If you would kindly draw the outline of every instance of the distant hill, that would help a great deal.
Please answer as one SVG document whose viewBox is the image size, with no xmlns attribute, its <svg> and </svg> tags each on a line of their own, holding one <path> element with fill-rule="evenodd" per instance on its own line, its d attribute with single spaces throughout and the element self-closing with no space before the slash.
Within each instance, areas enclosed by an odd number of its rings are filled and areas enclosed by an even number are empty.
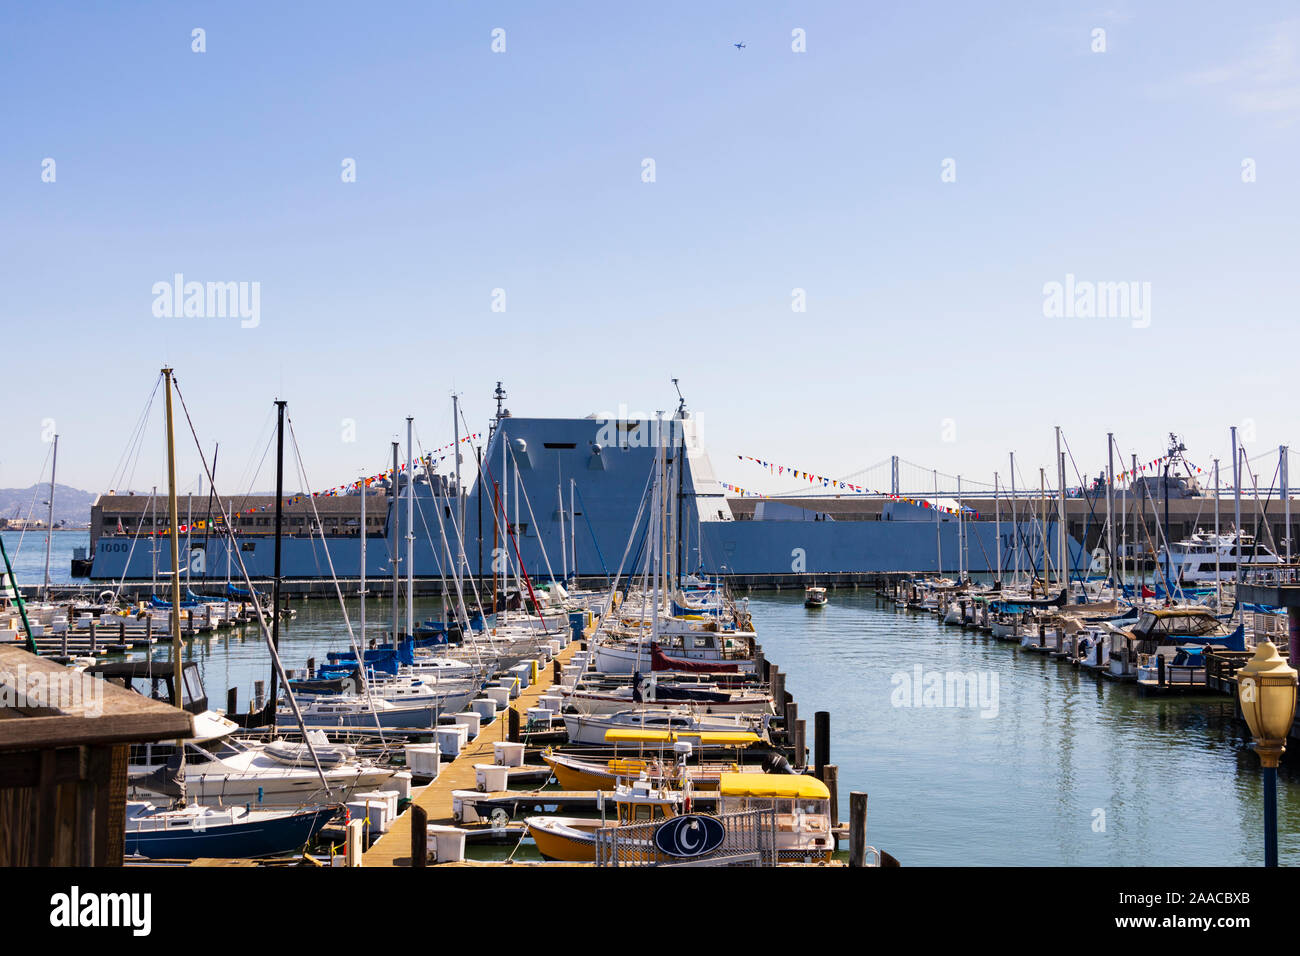
<svg viewBox="0 0 1300 956">
<path fill-rule="evenodd" d="M 44 521 L 48 514 L 48 484 L 20 489 L 6 488 L 0 490 L 0 519 L 26 518 L 30 513 L 31 519 Z M 86 526 L 90 519 L 90 507 L 97 496 L 96 492 L 91 492 L 56 483 L 54 517 L 56 526 L 61 522 L 70 526 Z"/>
</svg>

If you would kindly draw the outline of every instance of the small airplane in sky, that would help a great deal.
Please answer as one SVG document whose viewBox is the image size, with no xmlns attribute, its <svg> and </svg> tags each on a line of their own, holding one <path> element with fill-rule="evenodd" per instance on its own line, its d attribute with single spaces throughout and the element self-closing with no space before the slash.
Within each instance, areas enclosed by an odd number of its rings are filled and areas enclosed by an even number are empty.
<svg viewBox="0 0 1300 956">
<path fill-rule="evenodd" d="M 746 48 L 746 44 L 743 42 L 738 42 L 733 44 L 738 50 Z"/>
</svg>

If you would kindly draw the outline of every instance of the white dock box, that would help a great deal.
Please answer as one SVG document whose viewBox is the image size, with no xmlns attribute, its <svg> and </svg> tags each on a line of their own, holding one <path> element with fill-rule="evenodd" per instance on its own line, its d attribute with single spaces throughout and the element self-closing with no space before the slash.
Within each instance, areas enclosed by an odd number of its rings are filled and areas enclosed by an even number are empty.
<svg viewBox="0 0 1300 956">
<path fill-rule="evenodd" d="M 479 734 L 482 721 L 482 715 L 476 711 L 468 710 L 454 715 L 453 719 L 455 723 L 466 727 L 469 741 L 475 739 Z"/>
<path fill-rule="evenodd" d="M 537 706 L 544 708 L 553 713 L 559 713 L 562 707 L 563 698 L 559 695 L 548 694 L 543 695 L 538 698 Z"/>
<path fill-rule="evenodd" d="M 494 792 L 506 790 L 508 781 L 508 767 L 493 764 L 474 764 L 476 776 L 476 787 L 479 791 L 488 792 Z"/>
<path fill-rule="evenodd" d="M 492 700 L 496 703 L 498 709 L 503 709 L 509 705 L 509 702 L 513 695 L 510 689 L 504 686 L 488 687 L 484 689 L 484 695 Z"/>
<path fill-rule="evenodd" d="M 357 821 L 369 821 L 368 832 L 373 835 L 386 833 L 392 823 L 392 819 L 389 815 L 389 804 L 386 799 L 365 797 L 349 801 L 346 806 L 352 820 Z"/>
<path fill-rule="evenodd" d="M 479 715 L 483 722 L 489 722 L 494 718 L 497 707 L 497 703 L 492 697 L 482 697 L 471 701 L 470 707 Z"/>
<path fill-rule="evenodd" d="M 440 768 L 440 747 L 438 743 L 407 744 L 404 749 L 406 766 L 411 773 L 424 777 L 437 778 Z"/>
<path fill-rule="evenodd" d="M 435 758 L 435 763 L 443 752 L 454 758 L 468 745 L 470 727 L 463 723 L 439 726 L 434 733 L 438 742 L 434 745 L 439 751 Z"/>
<path fill-rule="evenodd" d="M 523 662 L 510 669 L 510 673 L 519 679 L 520 689 L 525 689 L 530 685 L 533 666 L 532 662 Z"/>
<path fill-rule="evenodd" d="M 498 741 L 493 743 L 495 764 L 506 767 L 523 767 L 525 746 L 523 742 Z"/>
<path fill-rule="evenodd" d="M 385 804 L 388 821 L 395 820 L 398 814 L 398 804 L 400 795 L 397 790 L 386 789 L 364 792 L 353 792 L 353 799 L 371 801 L 381 801 Z"/>
<path fill-rule="evenodd" d="M 412 791 L 412 774 L 408 771 L 398 771 L 388 780 L 388 788 L 397 791 L 399 800 L 410 799 Z"/>
<path fill-rule="evenodd" d="M 477 812 L 477 806 L 474 799 L 479 792 L 475 790 L 452 790 L 453 818 L 457 823 L 463 824 L 479 822 L 481 818 Z"/>
<path fill-rule="evenodd" d="M 428 836 L 428 847 L 432 853 L 434 861 L 438 863 L 453 862 L 460 862 L 464 860 L 465 852 L 466 831 L 453 827 L 429 824 L 427 828 Z"/>
</svg>

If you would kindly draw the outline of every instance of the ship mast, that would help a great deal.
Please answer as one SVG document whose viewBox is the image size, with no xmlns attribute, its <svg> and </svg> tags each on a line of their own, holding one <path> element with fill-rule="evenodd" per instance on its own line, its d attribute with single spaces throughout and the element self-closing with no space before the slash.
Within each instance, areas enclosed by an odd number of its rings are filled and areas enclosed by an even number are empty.
<svg viewBox="0 0 1300 956">
<path fill-rule="evenodd" d="M 183 701 L 183 683 L 181 669 L 180 584 L 178 520 L 172 397 L 172 368 L 163 368 L 162 373 L 165 380 L 165 396 L 169 523 L 169 533 L 171 560 L 171 605 L 169 613 L 169 629 L 171 633 L 171 651 L 173 703 L 180 707 Z M 185 799 L 183 770 L 185 753 L 185 747 L 183 741 L 180 746 L 182 771 L 177 778 L 180 784 L 182 803 Z"/>
</svg>

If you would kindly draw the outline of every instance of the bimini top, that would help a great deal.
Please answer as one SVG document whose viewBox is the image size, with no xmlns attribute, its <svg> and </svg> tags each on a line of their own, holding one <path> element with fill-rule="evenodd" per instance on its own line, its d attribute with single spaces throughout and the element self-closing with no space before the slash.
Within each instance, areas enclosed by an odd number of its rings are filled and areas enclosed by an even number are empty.
<svg viewBox="0 0 1300 956">
<path fill-rule="evenodd" d="M 605 742 L 610 743 L 672 743 L 680 740 L 697 741 L 702 745 L 746 747 L 762 741 L 759 735 L 749 731 L 675 731 L 648 729 L 610 729 L 605 732 Z"/>
<path fill-rule="evenodd" d="M 720 777 L 719 792 L 725 796 L 739 796 L 768 797 L 782 799 L 829 799 L 830 793 L 825 784 L 811 776 L 799 774 L 722 773 Z"/>
</svg>

